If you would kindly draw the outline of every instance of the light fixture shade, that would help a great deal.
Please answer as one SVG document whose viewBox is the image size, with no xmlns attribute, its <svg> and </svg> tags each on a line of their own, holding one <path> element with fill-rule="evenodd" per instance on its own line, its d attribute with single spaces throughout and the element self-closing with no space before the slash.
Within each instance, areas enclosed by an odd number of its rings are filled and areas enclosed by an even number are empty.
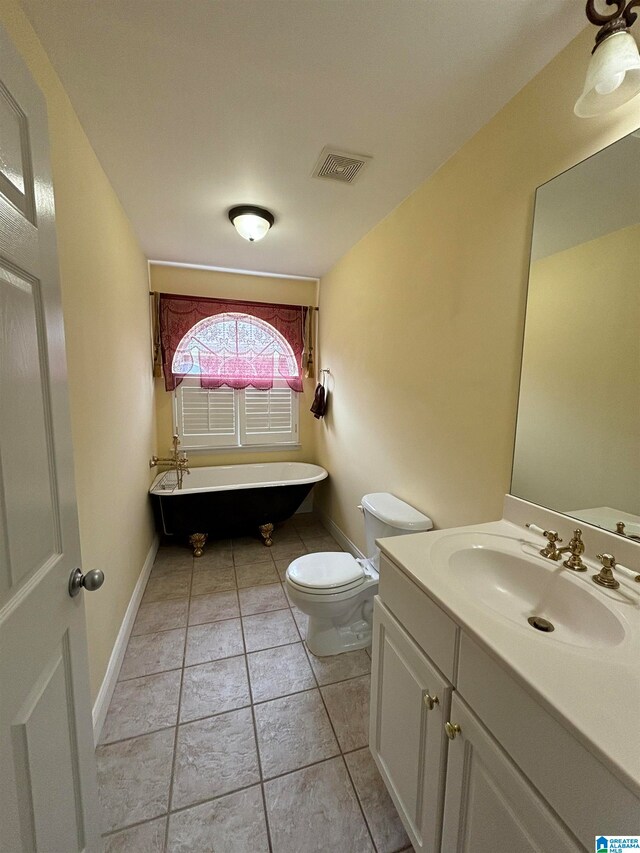
<svg viewBox="0 0 640 853">
<path fill-rule="evenodd" d="M 628 102 L 640 92 L 640 54 L 634 38 L 628 31 L 621 31 L 608 36 L 595 50 L 589 63 L 584 90 L 574 107 L 575 114 L 580 117 L 591 117 L 608 112 Z"/>
<path fill-rule="evenodd" d="M 259 241 L 263 238 L 274 223 L 274 216 L 268 210 L 256 206 L 246 205 L 241 205 L 230 209 L 228 215 L 230 220 L 240 235 L 245 239 L 251 242 Z"/>
</svg>

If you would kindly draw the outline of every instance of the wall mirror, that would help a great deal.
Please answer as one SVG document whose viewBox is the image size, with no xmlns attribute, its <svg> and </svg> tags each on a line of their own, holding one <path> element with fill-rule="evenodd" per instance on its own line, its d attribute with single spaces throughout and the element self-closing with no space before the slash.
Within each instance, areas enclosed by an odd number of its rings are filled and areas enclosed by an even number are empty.
<svg viewBox="0 0 640 853">
<path fill-rule="evenodd" d="M 640 129 L 615 143 L 537 189 L 536 197 L 511 493 L 516 496 L 640 541 Z"/>
</svg>

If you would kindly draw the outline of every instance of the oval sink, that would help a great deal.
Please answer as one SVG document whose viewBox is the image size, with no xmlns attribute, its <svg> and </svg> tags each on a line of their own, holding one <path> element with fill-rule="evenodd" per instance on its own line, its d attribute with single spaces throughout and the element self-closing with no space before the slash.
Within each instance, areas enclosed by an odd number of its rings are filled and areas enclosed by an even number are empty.
<svg viewBox="0 0 640 853">
<path fill-rule="evenodd" d="M 522 542 L 488 534 L 454 534 L 441 538 L 432 548 L 431 557 L 434 562 L 442 561 L 456 581 L 476 604 L 488 608 L 543 638 L 590 648 L 619 645 L 625 637 L 625 628 L 618 616 L 607 605 L 607 599 L 596 590 L 592 591 L 560 563 L 546 561 L 541 557 L 528 557 L 522 550 Z M 539 631 L 527 622 L 530 617 L 541 617 L 553 625 L 553 632 Z"/>
</svg>

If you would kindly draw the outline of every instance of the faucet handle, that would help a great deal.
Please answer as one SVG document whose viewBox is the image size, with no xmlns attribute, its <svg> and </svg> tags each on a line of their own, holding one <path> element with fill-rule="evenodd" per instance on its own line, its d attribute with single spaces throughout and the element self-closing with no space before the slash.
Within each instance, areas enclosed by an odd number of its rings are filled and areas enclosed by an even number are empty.
<svg viewBox="0 0 640 853">
<path fill-rule="evenodd" d="M 550 530 L 546 530 L 533 523 L 526 523 L 525 527 L 529 529 L 533 532 L 543 536 L 548 540 L 550 544 L 556 542 L 562 542 L 563 540 L 559 536 L 557 531 Z"/>
<path fill-rule="evenodd" d="M 561 559 L 561 552 L 557 547 L 556 543 L 563 541 L 557 531 L 549 530 L 544 530 L 536 525 L 528 522 L 525 526 L 537 533 L 541 533 L 547 540 L 547 545 L 538 552 L 544 557 L 556 561 Z"/>
<path fill-rule="evenodd" d="M 606 588 L 613 589 L 618 589 L 620 585 L 613 575 L 613 570 L 616 566 L 616 561 L 614 556 L 607 553 L 597 554 L 597 558 L 602 561 L 602 567 L 599 573 L 592 576 L 593 581 L 597 584 Z"/>
<path fill-rule="evenodd" d="M 563 540 L 559 535 L 557 531 L 549 530 L 543 530 L 543 534 L 547 539 L 550 544 L 553 544 L 557 542 L 562 542 Z"/>
</svg>

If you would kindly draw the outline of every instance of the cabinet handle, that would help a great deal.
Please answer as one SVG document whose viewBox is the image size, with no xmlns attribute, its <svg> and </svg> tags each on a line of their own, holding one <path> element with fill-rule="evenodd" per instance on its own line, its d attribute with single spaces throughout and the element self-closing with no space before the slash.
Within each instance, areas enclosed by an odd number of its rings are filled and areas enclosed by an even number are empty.
<svg viewBox="0 0 640 853">
<path fill-rule="evenodd" d="M 448 721 L 445 724 L 445 730 L 447 737 L 451 740 L 455 739 L 456 735 L 461 732 L 461 727 L 457 724 L 453 724 Z"/>
<path fill-rule="evenodd" d="M 439 704 L 439 699 L 437 695 L 432 696 L 426 691 L 423 696 L 423 701 L 426 706 L 429 710 L 433 710 L 434 706 Z"/>
</svg>

